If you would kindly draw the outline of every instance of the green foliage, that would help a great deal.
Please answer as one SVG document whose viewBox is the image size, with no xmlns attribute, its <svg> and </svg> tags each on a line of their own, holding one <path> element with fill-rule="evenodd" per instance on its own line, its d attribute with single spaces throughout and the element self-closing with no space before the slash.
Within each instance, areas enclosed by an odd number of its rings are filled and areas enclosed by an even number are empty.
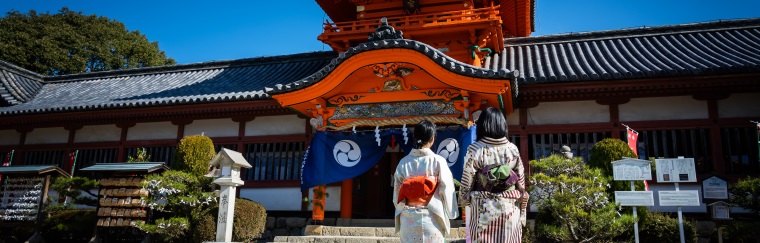
<svg viewBox="0 0 760 243">
<path fill-rule="evenodd" d="M 724 242 L 747 243 L 756 243 L 760 237 L 760 222 L 754 221 L 750 222 L 744 221 L 729 221 L 724 223 L 723 238 Z M 717 232 L 715 235 L 715 239 L 710 242 L 717 242 Z"/>
<path fill-rule="evenodd" d="M 195 243 L 209 242 L 215 240 L 216 232 L 216 220 L 214 216 L 213 210 L 208 213 L 204 215 L 199 216 L 197 220 L 197 225 L 196 229 L 192 232 Z M 235 213 L 237 216 L 237 209 Z"/>
<path fill-rule="evenodd" d="M 216 199 L 213 195 L 211 186 L 207 181 L 201 180 L 195 175 L 185 172 L 172 170 L 168 170 L 161 174 L 156 174 L 148 175 L 143 183 L 143 188 L 147 189 L 150 193 L 148 197 L 143 197 L 148 207 L 157 211 L 167 213 L 168 217 L 163 217 L 156 220 L 155 223 L 146 223 L 137 226 L 145 231 L 156 235 L 166 241 L 192 242 L 193 234 L 188 234 L 188 231 L 194 231 L 201 217 L 206 214 L 212 207 L 216 205 Z"/>
<path fill-rule="evenodd" d="M 175 169 L 187 172 L 199 176 L 203 176 L 208 172 L 210 160 L 216 155 L 214 148 L 213 141 L 208 137 L 201 135 L 193 135 L 182 138 L 177 146 L 174 168 Z"/>
<path fill-rule="evenodd" d="M 731 202 L 745 209 L 750 210 L 756 214 L 760 214 L 760 177 L 747 177 L 749 178 L 742 179 L 737 182 L 730 187 L 731 198 Z"/>
<path fill-rule="evenodd" d="M 190 225 L 187 218 L 177 217 L 173 217 L 168 219 L 162 218 L 156 220 L 154 224 L 138 223 L 137 227 L 147 232 L 160 235 L 164 241 L 171 242 L 176 242 L 180 237 L 184 236 Z"/>
<path fill-rule="evenodd" d="M 54 190 L 58 192 L 58 198 L 52 197 L 51 195 L 51 202 L 57 202 L 62 197 L 68 197 L 71 204 L 77 204 L 90 206 L 94 207 L 98 205 L 97 199 L 98 195 L 90 192 L 99 188 L 99 182 L 85 177 L 56 177 L 55 181 L 51 185 L 51 190 Z M 57 207 L 61 210 L 63 206 L 56 203 L 52 203 L 49 206 L 51 210 Z"/>
<path fill-rule="evenodd" d="M 553 220 L 537 220 L 535 233 L 538 238 L 561 242 L 585 242 L 589 241 L 598 242 L 610 241 L 619 236 L 625 231 L 631 228 L 633 221 L 632 216 L 619 214 L 617 205 L 609 200 L 606 191 L 609 186 L 607 177 L 597 168 L 590 168 L 583 163 L 579 157 L 569 160 L 559 155 L 552 155 L 539 161 L 530 161 L 534 173 L 530 178 L 531 185 L 530 190 L 531 199 L 539 209 L 538 218 L 549 219 Z"/>
<path fill-rule="evenodd" d="M 136 151 L 136 156 L 128 156 L 128 160 L 127 161 L 128 163 L 139 162 L 150 162 L 151 155 L 147 154 L 147 150 L 144 148 L 137 148 Z"/>
<path fill-rule="evenodd" d="M 233 241 L 245 242 L 249 242 L 260 237 L 265 229 L 267 213 L 264 207 L 260 204 L 256 202 L 244 199 L 235 199 L 234 225 L 233 228 Z"/>
<path fill-rule="evenodd" d="M 47 242 L 59 242 L 63 241 L 74 242 L 86 242 L 92 237 L 93 231 L 93 227 L 96 223 L 97 217 L 95 210 L 63 210 L 50 213 L 50 216 L 45 219 L 41 229 L 44 233 L 44 237 Z"/>
<path fill-rule="evenodd" d="M 5 17 L 0 18 L 0 58 L 37 73 L 48 75 L 60 75 L 90 72 L 168 65 L 176 64 L 175 60 L 166 57 L 165 53 L 159 49 L 157 42 L 150 42 L 145 35 L 137 31 L 129 31 L 123 23 L 104 17 L 93 15 L 85 15 L 81 12 L 72 11 L 65 7 L 55 14 L 46 13 L 40 14 L 31 9 L 27 14 L 16 11 L 7 12 Z"/>
<path fill-rule="evenodd" d="M 665 214 L 661 213 L 649 212 L 640 223 L 639 232 L 640 242 L 680 242 L 680 236 L 678 220 L 676 218 L 672 218 Z M 684 233 L 686 242 L 697 242 L 696 228 L 693 221 L 684 221 Z"/>
<path fill-rule="evenodd" d="M 253 242 L 253 240 L 260 238 L 265 229 L 267 213 L 264 207 L 256 202 L 245 199 L 237 198 L 235 202 L 233 233 L 233 241 L 246 242 Z M 193 232 L 196 242 L 211 241 L 215 239 L 216 225 L 217 219 L 212 215 L 218 215 L 218 208 L 216 208 L 207 215 L 200 217 L 198 228 Z"/>
<path fill-rule="evenodd" d="M 588 163 L 590 167 L 601 169 L 603 173 L 611 179 L 613 175 L 611 162 L 623 159 L 623 157 L 636 158 L 636 156 L 630 148 L 627 143 L 619 139 L 607 138 L 598 142 L 592 146 L 590 159 Z M 630 181 L 611 181 L 612 187 L 607 191 L 612 195 L 614 195 L 614 191 L 630 191 Z M 644 189 L 644 185 L 642 181 L 635 182 L 635 187 L 637 191 L 641 191 Z"/>
<path fill-rule="evenodd" d="M 602 169 L 603 173 L 607 175 L 612 175 L 612 169 L 611 162 L 622 159 L 624 157 L 636 158 L 635 154 L 625 142 L 619 139 L 611 138 L 607 138 L 598 142 L 592 146 L 591 151 L 590 159 L 588 163 L 590 167 Z"/>
</svg>

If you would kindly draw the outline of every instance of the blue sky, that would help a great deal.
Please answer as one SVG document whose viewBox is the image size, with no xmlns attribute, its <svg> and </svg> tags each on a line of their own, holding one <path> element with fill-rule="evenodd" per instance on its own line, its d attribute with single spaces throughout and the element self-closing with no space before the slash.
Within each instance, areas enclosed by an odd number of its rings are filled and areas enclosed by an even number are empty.
<svg viewBox="0 0 760 243">
<path fill-rule="evenodd" d="M 324 13 L 313 0 L 284 1 L 280 0 L 179 1 L 175 0 L 90 1 L 84 0 L 0 0 L 0 16 L 13 9 L 23 12 L 31 10 L 55 13 L 64 5 L 75 11 L 107 17 L 125 23 L 128 29 L 137 30 L 146 35 L 150 41 L 159 41 L 159 47 L 181 64 L 187 63 L 300 53 L 331 49 L 315 39 L 322 31 Z M 760 17 L 760 0 L 725 0 L 721 1 L 685 0 L 640 0 L 636 1 L 600 0 L 537 0 L 536 15 L 536 31 L 533 36 L 573 32 L 595 31 L 647 26 L 654 26 L 718 20 Z"/>
</svg>

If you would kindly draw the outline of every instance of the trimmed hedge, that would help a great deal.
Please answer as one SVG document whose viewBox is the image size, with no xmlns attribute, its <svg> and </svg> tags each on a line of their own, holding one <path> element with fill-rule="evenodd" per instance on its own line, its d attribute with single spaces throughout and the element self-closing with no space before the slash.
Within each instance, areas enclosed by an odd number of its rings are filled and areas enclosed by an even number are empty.
<svg viewBox="0 0 760 243">
<path fill-rule="evenodd" d="M 265 229 L 267 215 L 264 207 L 258 203 L 247 199 L 237 198 L 235 202 L 233 233 L 232 241 L 245 242 L 249 242 L 261 237 Z M 197 230 L 193 233 L 195 238 L 198 242 L 215 240 L 216 232 L 216 225 L 218 212 L 218 208 L 214 208 L 209 213 L 213 215 L 204 216 L 199 220 Z"/>
<path fill-rule="evenodd" d="M 173 168 L 174 169 L 190 173 L 199 177 L 201 177 L 208 173 L 209 165 L 210 160 L 216 155 L 213 142 L 209 137 L 200 135 L 193 135 L 191 136 L 187 136 L 181 139 L 177 146 L 175 161 Z"/>
<path fill-rule="evenodd" d="M 651 212 L 646 215 L 645 219 L 641 220 L 639 231 L 640 242 L 680 242 L 680 236 L 678 220 L 677 218 L 672 218 L 667 215 L 662 213 Z M 685 220 L 684 222 L 684 228 L 685 242 L 692 243 L 697 242 L 697 238 L 696 229 L 693 221 Z"/>
<path fill-rule="evenodd" d="M 72 209 L 70 210 L 62 210 L 51 213 L 44 221 L 42 228 L 44 240 L 48 242 L 86 242 L 92 237 L 97 220 L 96 210 L 82 210 Z"/>
<path fill-rule="evenodd" d="M 611 138 L 607 138 L 598 142 L 592 146 L 590 159 L 588 163 L 591 167 L 602 169 L 603 173 L 612 176 L 612 169 L 611 162 L 622 159 L 624 157 L 636 158 L 636 156 L 632 150 L 628 146 L 625 142 L 619 139 Z"/>
</svg>

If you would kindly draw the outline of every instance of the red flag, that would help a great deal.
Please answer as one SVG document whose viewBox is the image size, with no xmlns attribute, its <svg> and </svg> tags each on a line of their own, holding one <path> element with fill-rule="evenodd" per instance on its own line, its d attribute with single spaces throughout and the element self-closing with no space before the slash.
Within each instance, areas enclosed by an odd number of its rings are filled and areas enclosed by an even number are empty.
<svg viewBox="0 0 760 243">
<path fill-rule="evenodd" d="M 76 164 L 76 159 L 78 152 L 79 151 L 75 151 L 75 152 L 69 154 L 69 160 L 68 158 L 67 168 L 73 178 L 74 171 Z"/>
<path fill-rule="evenodd" d="M 14 154 L 14 150 L 13 150 L 7 154 L 4 160 L 2 165 L 3 167 L 10 166 L 11 164 L 12 158 Z M 0 174 L 0 182 L 2 179 L 2 174 Z"/>
<path fill-rule="evenodd" d="M 643 180 L 644 185 L 645 189 L 645 191 L 649 191 L 649 187 L 648 182 L 647 180 Z"/>
<path fill-rule="evenodd" d="M 3 163 L 2 166 L 9 166 L 10 164 L 10 160 L 12 156 L 12 152 L 9 152 L 5 158 Z"/>
<path fill-rule="evenodd" d="M 637 146 L 638 134 L 637 132 L 629 128 L 627 128 L 627 142 L 629 146 L 633 151 L 636 156 L 638 156 L 637 150 Z"/>
</svg>

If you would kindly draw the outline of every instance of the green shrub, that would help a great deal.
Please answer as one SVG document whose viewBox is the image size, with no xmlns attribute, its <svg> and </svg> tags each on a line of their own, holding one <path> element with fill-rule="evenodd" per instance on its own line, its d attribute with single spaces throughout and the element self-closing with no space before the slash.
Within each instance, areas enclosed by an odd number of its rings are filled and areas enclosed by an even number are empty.
<svg viewBox="0 0 760 243">
<path fill-rule="evenodd" d="M 208 137 L 200 135 L 193 135 L 191 136 L 187 136 L 181 139 L 177 146 L 175 158 L 174 169 L 190 173 L 200 177 L 206 174 L 208 171 L 210 161 L 216 154 L 212 140 Z"/>
<path fill-rule="evenodd" d="M 71 242 L 86 242 L 92 237 L 97 220 L 97 216 L 95 210 L 60 210 L 52 213 L 45 219 L 42 228 L 44 239 L 48 242 L 60 242 L 64 241 Z"/>
<path fill-rule="evenodd" d="M 737 182 L 730 187 L 731 197 L 731 202 L 741 207 L 752 211 L 757 214 L 760 213 L 760 177 L 751 178 L 750 177 L 742 179 Z"/>
<path fill-rule="evenodd" d="M 260 238 L 265 229 L 267 215 L 264 207 L 258 203 L 247 199 L 237 198 L 235 202 L 233 233 L 233 241 L 245 242 L 249 242 L 254 240 Z M 202 217 L 198 227 L 194 233 L 196 242 L 211 241 L 215 239 L 216 233 L 216 225 L 218 212 L 218 208 L 214 208 L 208 215 Z"/>
<path fill-rule="evenodd" d="M 612 181 L 613 174 L 611 162 L 623 159 L 623 157 L 636 158 L 636 156 L 630 148 L 628 144 L 619 139 L 607 138 L 592 145 L 590 159 L 588 165 L 591 167 L 601 169 L 604 174 L 610 178 L 612 187 L 608 191 L 612 197 L 615 191 L 630 191 L 630 181 Z M 635 190 L 640 191 L 644 190 L 644 185 L 642 181 L 635 181 Z"/>
<path fill-rule="evenodd" d="M 603 173 L 612 176 L 612 167 L 611 162 L 622 159 L 624 157 L 636 158 L 635 154 L 625 142 L 619 139 L 611 138 L 607 138 L 598 142 L 592 146 L 591 151 L 590 159 L 588 163 L 590 167 L 602 169 Z"/>
<path fill-rule="evenodd" d="M 724 242 L 747 243 L 756 243 L 760 237 L 760 222 L 734 221 L 724 222 L 724 229 L 722 234 Z M 712 242 L 718 242 L 717 237 L 717 233 L 715 233 Z"/>
<path fill-rule="evenodd" d="M 606 191 L 608 187 L 608 177 L 602 174 L 600 169 L 587 167 L 579 158 L 570 160 L 555 154 L 538 161 L 534 160 L 529 163 L 535 172 L 530 178 L 531 185 L 530 190 L 531 201 L 538 207 L 538 214 L 535 231 L 536 237 L 540 240 L 547 240 L 561 242 L 600 242 L 611 241 L 633 226 L 633 218 L 629 215 L 619 213 L 616 204 L 610 201 Z"/>
<path fill-rule="evenodd" d="M 680 235 L 679 226 L 677 218 L 672 218 L 665 214 L 653 212 L 649 212 L 646 216 L 644 220 L 640 221 L 639 232 L 640 242 L 680 242 Z M 697 242 L 697 238 L 696 229 L 693 222 L 687 220 L 683 222 L 685 239 L 686 242 Z"/>
<path fill-rule="evenodd" d="M 216 218 L 212 215 L 214 211 L 207 212 L 209 213 L 198 216 L 196 228 L 193 232 L 193 236 L 195 243 L 208 242 L 214 241 L 216 236 Z"/>
</svg>

